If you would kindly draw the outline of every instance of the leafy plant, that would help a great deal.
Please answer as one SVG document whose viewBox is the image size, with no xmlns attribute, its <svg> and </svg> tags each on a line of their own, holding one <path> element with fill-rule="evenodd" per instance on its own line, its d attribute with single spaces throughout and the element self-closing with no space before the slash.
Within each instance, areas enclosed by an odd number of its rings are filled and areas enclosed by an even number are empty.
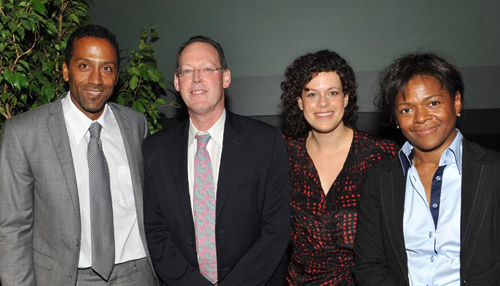
<svg viewBox="0 0 500 286">
<path fill-rule="evenodd" d="M 148 122 L 149 130 L 151 134 L 161 129 L 161 126 L 158 121 L 158 108 L 166 106 L 180 107 L 179 103 L 175 101 L 167 104 L 164 99 L 157 95 L 166 94 L 166 88 L 164 76 L 157 68 L 156 60 L 154 54 L 153 43 L 159 39 L 158 33 L 152 24 L 149 31 L 145 30 L 141 31 L 138 49 L 133 49 L 128 52 L 128 66 L 124 69 L 120 75 L 120 79 L 118 95 L 116 101 L 123 105 L 128 106 L 145 115 Z"/>
<path fill-rule="evenodd" d="M 12 0 L 1 0 L 0 5 L 0 124 L 0 131 L 4 120 L 55 100 L 67 89 L 61 74 L 61 70 L 64 59 L 64 51 L 69 35 L 80 25 L 88 22 L 88 1 L 46 0 L 16 1 Z"/>
</svg>

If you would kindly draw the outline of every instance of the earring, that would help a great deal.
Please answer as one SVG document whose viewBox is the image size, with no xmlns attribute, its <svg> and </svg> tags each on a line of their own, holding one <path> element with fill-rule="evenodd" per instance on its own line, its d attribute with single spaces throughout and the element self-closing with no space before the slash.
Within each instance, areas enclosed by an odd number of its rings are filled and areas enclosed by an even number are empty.
<svg viewBox="0 0 500 286">
<path fill-rule="evenodd" d="M 399 125 L 396 126 L 398 130 L 399 128 L 400 130 L 400 126 Z"/>
<path fill-rule="evenodd" d="M 460 117 L 462 115 L 459 113 L 458 112 L 457 117 Z"/>
</svg>

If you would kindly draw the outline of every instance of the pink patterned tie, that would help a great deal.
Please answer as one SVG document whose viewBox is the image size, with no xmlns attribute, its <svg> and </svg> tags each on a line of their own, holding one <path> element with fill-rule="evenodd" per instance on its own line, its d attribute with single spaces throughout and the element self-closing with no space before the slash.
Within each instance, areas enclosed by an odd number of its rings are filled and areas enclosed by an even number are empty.
<svg viewBox="0 0 500 286">
<path fill-rule="evenodd" d="M 212 171 L 212 166 L 209 153 L 206 149 L 206 145 L 211 138 L 209 134 L 198 134 L 194 137 L 197 139 L 197 151 L 194 160 L 194 215 L 196 234 L 196 244 L 200 270 L 201 274 L 214 284 L 217 282 L 217 264 L 215 234 L 215 203 L 216 201 L 214 189 L 214 181 Z"/>
</svg>

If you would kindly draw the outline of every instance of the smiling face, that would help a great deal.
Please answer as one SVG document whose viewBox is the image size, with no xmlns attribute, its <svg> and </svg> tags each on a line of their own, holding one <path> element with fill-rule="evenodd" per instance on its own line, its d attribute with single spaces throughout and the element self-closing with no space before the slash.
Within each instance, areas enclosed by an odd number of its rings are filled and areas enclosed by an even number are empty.
<svg viewBox="0 0 500 286">
<path fill-rule="evenodd" d="M 453 141 L 456 135 L 455 125 L 457 116 L 460 112 L 461 108 L 461 96 L 459 92 L 452 96 L 447 90 L 443 88 L 438 80 L 431 76 L 416 76 L 408 82 L 404 90 L 404 95 L 400 92 L 397 96 L 395 102 L 395 111 L 397 122 L 407 140 L 411 142 L 416 152 L 444 151 Z"/>
<path fill-rule="evenodd" d="M 202 42 L 194 42 L 185 47 L 179 58 L 179 69 L 192 69 L 195 71 L 190 75 L 185 75 L 180 77 L 175 74 L 174 83 L 176 90 L 180 92 L 182 98 L 188 108 L 188 111 L 191 117 L 195 116 L 206 116 L 219 117 L 224 108 L 224 89 L 229 87 L 231 81 L 230 70 L 219 70 L 211 74 L 204 75 L 197 69 L 221 67 L 218 52 L 212 45 Z"/>
<path fill-rule="evenodd" d="M 306 84 L 301 96 L 297 99 L 299 108 L 303 111 L 304 117 L 311 127 L 313 132 L 324 133 L 333 132 L 338 127 L 343 125 L 344 108 L 347 106 L 349 97 L 342 90 L 342 84 L 339 75 L 335 72 L 321 72 L 312 78 L 310 82 Z"/>
<path fill-rule="evenodd" d="M 62 71 L 64 80 L 68 82 L 70 91 L 71 99 L 76 106 L 81 111 L 88 117 L 93 120 L 98 119 L 104 110 L 104 106 L 112 94 L 118 78 L 117 63 L 117 55 L 113 46 L 105 39 L 90 37 L 84 37 L 74 41 L 74 51 L 68 65 L 64 62 Z"/>
</svg>

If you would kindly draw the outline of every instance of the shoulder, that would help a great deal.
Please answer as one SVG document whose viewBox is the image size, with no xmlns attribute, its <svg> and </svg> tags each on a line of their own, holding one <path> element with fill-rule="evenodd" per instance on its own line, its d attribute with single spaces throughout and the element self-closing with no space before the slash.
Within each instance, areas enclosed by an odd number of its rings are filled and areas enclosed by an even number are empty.
<svg viewBox="0 0 500 286">
<path fill-rule="evenodd" d="M 365 132 L 357 130 L 354 130 L 355 134 L 355 140 L 359 140 L 360 145 L 362 149 L 384 155 L 384 157 L 390 158 L 394 157 L 399 149 L 399 147 L 394 141 L 373 136 Z"/>
<path fill-rule="evenodd" d="M 127 120 L 131 120 L 143 122 L 145 121 L 145 119 L 144 115 L 130 108 L 117 103 L 111 102 L 108 103 L 113 112 L 116 113 L 121 114 L 127 118 Z"/>
<path fill-rule="evenodd" d="M 185 120 L 173 125 L 167 127 L 169 128 L 164 128 L 152 135 L 147 137 L 144 141 L 144 150 L 153 149 L 157 147 L 161 148 L 168 147 L 173 144 L 183 139 L 187 139 L 188 132 L 189 126 L 189 120 Z"/>
<path fill-rule="evenodd" d="M 472 155 L 477 161 L 483 164 L 490 165 L 500 165 L 500 152 L 495 151 L 482 146 L 474 142 L 468 140 L 464 137 L 463 146 L 464 153 L 468 153 Z"/>
<path fill-rule="evenodd" d="M 46 120 L 50 115 L 52 113 L 58 113 L 63 119 L 63 114 L 61 104 L 59 99 L 57 101 L 41 106 L 33 110 L 15 116 L 5 121 L 2 132 L 2 136 L 10 132 L 16 132 L 21 133 L 26 132 L 29 134 L 33 132 L 45 132 Z"/>
<path fill-rule="evenodd" d="M 269 132 L 274 134 L 277 130 L 279 132 L 278 128 L 265 122 L 248 117 L 240 115 L 227 111 L 226 120 L 226 125 L 237 129 L 240 127 L 244 129 L 245 131 L 263 133 Z"/>
</svg>

